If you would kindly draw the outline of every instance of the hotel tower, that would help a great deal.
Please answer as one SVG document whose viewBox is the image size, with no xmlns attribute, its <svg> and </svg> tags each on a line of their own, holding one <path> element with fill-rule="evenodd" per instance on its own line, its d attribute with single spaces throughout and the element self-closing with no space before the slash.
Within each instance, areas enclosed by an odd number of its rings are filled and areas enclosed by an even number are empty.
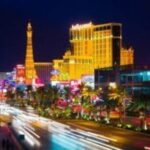
<svg viewBox="0 0 150 150">
<path fill-rule="evenodd" d="M 90 23 L 84 24 L 80 24 L 72 25 L 70 29 L 70 50 L 67 50 L 63 57 L 63 59 L 57 59 L 53 60 L 54 69 L 59 70 L 60 74 L 59 75 L 55 80 L 76 80 L 81 79 L 82 76 L 87 75 L 92 75 L 94 74 L 94 70 L 98 68 L 103 68 L 112 67 L 116 65 L 121 66 L 119 65 L 124 65 L 133 64 L 134 58 L 134 52 L 132 48 L 127 49 L 123 48 L 122 43 L 122 24 L 118 23 L 110 23 L 95 25 L 91 22 Z"/>
</svg>

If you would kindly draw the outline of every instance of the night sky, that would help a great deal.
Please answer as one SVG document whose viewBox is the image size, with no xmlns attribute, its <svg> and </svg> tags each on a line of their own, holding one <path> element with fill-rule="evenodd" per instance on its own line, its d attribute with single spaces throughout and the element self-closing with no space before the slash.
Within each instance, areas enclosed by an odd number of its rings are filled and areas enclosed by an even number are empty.
<svg viewBox="0 0 150 150">
<path fill-rule="evenodd" d="M 24 63 L 25 58 L 26 40 L 26 26 L 29 19 L 32 24 L 34 32 L 33 43 L 34 49 L 35 61 L 50 61 L 55 58 L 60 58 L 69 46 L 69 28 L 72 24 L 81 23 L 86 23 L 90 21 L 96 24 L 104 23 L 109 22 L 121 22 L 123 25 L 123 42 L 125 46 L 131 45 L 135 50 L 135 64 L 150 64 L 150 0 L 0 0 L 0 64 L 0 71 L 11 71 L 13 67 L 17 64 Z"/>
</svg>

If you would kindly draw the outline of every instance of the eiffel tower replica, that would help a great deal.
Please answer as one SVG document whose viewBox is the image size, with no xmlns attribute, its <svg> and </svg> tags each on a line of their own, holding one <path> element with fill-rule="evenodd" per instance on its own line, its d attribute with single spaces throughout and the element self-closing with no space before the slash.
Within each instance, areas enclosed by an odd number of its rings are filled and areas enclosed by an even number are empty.
<svg viewBox="0 0 150 150">
<path fill-rule="evenodd" d="M 26 30 L 27 36 L 27 42 L 26 51 L 25 66 L 25 80 L 27 85 L 32 85 L 32 84 L 35 80 L 37 78 L 34 62 L 33 52 L 32 39 L 32 27 L 30 21 L 27 26 L 27 32 Z"/>
</svg>

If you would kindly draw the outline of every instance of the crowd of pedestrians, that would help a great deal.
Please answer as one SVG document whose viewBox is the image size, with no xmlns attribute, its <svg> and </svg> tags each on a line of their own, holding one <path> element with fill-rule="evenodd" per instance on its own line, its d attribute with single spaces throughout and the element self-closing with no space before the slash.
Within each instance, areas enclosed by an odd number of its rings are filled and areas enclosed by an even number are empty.
<svg viewBox="0 0 150 150">
<path fill-rule="evenodd" d="M 1 150 L 14 150 L 13 144 L 12 144 L 10 140 L 3 138 L 1 141 Z"/>
<path fill-rule="evenodd" d="M 12 134 L 11 136 L 11 131 L 9 129 L 6 125 L 2 125 L 4 126 L 0 126 L 0 150 L 14 150 L 14 148 L 15 150 L 14 145 L 11 138 Z"/>
</svg>

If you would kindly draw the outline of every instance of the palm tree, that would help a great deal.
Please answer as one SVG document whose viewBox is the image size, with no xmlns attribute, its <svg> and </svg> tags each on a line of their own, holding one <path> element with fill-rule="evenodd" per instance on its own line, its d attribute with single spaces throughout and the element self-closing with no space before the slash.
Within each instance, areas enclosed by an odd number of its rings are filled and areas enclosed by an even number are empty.
<svg viewBox="0 0 150 150">
<path fill-rule="evenodd" d="M 22 105 L 24 107 L 25 106 L 24 95 L 24 90 L 22 90 L 22 88 L 18 86 L 16 89 L 15 93 L 15 97 L 17 101 L 17 103 L 19 103 L 21 107 Z"/>
<path fill-rule="evenodd" d="M 15 101 L 14 97 L 15 99 L 15 94 L 11 88 L 9 90 L 8 88 L 6 95 L 4 96 L 8 99 L 6 99 L 8 104 L 9 103 L 11 104 L 9 105 L 14 105 Z"/>
<path fill-rule="evenodd" d="M 8 90 L 6 94 L 7 100 L 13 100 L 15 96 L 14 92 L 12 90 Z"/>
<path fill-rule="evenodd" d="M 103 102 L 102 105 L 103 105 L 105 110 L 106 110 L 106 115 L 107 113 L 106 117 L 106 121 L 109 125 L 110 121 L 110 113 L 112 109 L 116 107 L 117 103 L 116 99 L 111 99 L 109 93 L 109 91 L 105 91 L 102 95 Z"/>
<path fill-rule="evenodd" d="M 118 86 L 114 89 L 109 89 L 111 90 L 109 94 L 109 99 L 112 100 L 116 100 L 117 102 L 117 106 L 119 110 L 119 119 L 122 124 L 122 118 L 125 117 L 126 107 L 125 100 L 130 98 L 129 97 L 129 95 L 128 97 L 126 90 L 125 92 L 125 88 L 121 86 Z"/>
<path fill-rule="evenodd" d="M 60 92 L 59 94 L 59 89 L 57 87 L 53 87 L 49 86 L 49 90 L 48 91 L 51 95 L 51 103 L 54 104 L 55 104 L 55 103 L 61 96 Z"/>
<path fill-rule="evenodd" d="M 69 99 L 71 94 L 70 87 L 64 87 L 64 98 L 68 100 Z"/>
<path fill-rule="evenodd" d="M 82 105 L 83 109 L 84 109 L 88 112 L 90 113 L 92 111 L 93 107 L 93 106 L 91 102 L 90 96 L 86 96 L 85 98 L 84 96 L 84 99 L 82 103 Z"/>
<path fill-rule="evenodd" d="M 134 111 L 139 112 L 140 125 L 141 129 L 146 130 L 147 130 L 147 126 L 146 119 L 148 112 L 149 110 L 150 112 L 150 96 L 149 94 L 145 95 L 147 94 L 143 94 L 139 95 L 134 95 L 133 97 L 133 101 L 130 105 L 128 109 L 131 111 Z"/>
<path fill-rule="evenodd" d="M 28 99 L 28 105 L 35 105 L 36 99 L 36 91 L 33 91 L 33 90 L 29 92 L 28 91 L 28 95 L 30 95 Z"/>
<path fill-rule="evenodd" d="M 59 99 L 60 95 L 59 91 L 57 87 L 54 87 L 47 85 L 43 87 L 39 87 L 36 92 L 36 97 L 35 95 L 37 102 L 38 106 L 41 107 L 41 105 L 44 109 L 48 107 L 51 107 L 51 105 L 55 105 L 56 101 Z"/>
<path fill-rule="evenodd" d="M 37 104 L 38 107 L 42 105 L 42 101 L 44 94 L 44 88 L 43 87 L 39 87 L 36 92 L 35 96 Z"/>
</svg>

